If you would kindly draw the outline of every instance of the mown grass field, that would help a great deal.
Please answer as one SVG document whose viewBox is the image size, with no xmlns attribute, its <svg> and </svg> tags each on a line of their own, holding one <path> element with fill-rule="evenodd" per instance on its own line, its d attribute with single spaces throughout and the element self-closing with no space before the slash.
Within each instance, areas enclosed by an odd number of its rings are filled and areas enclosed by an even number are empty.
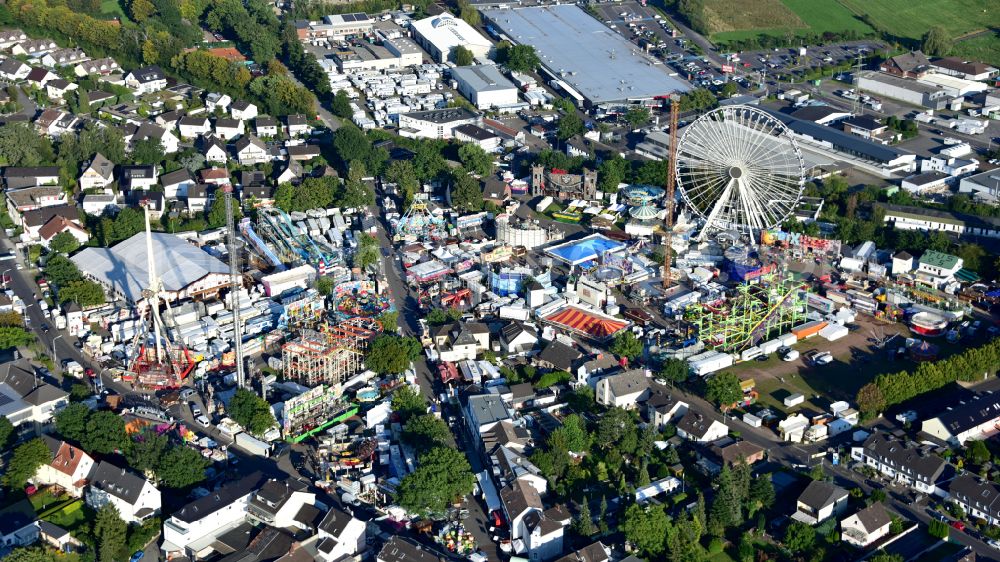
<svg viewBox="0 0 1000 562">
<path fill-rule="evenodd" d="M 992 33 L 961 41 L 955 44 L 950 55 L 969 60 L 976 60 L 981 61 L 996 67 L 1000 67 L 1000 33 Z"/>
<path fill-rule="evenodd" d="M 767 28 L 776 28 L 795 29 L 804 28 L 806 24 L 792 11 L 779 0 L 704 0 L 704 19 L 708 28 L 712 34 Z"/>
<path fill-rule="evenodd" d="M 118 0 L 101 0 L 101 14 L 114 15 L 123 19 L 127 19 L 123 11 L 121 4 Z"/>
<path fill-rule="evenodd" d="M 761 35 L 782 36 L 814 33 L 855 31 L 861 34 L 872 32 L 871 28 L 841 4 L 834 0 L 774 0 L 760 3 L 748 2 L 742 11 L 729 10 L 730 18 L 738 21 L 728 23 L 729 29 L 722 29 L 712 34 L 712 39 L 719 42 L 741 40 Z M 720 0 L 718 9 L 722 9 L 726 2 Z"/>
<path fill-rule="evenodd" d="M 950 33 L 952 37 L 957 37 L 973 31 L 1000 26 L 1000 5 L 994 0 L 835 0 L 856 14 L 866 14 L 880 28 L 891 34 L 905 38 L 920 39 L 931 26 L 941 26 Z M 826 3 L 834 0 L 822 0 L 816 3 Z"/>
</svg>

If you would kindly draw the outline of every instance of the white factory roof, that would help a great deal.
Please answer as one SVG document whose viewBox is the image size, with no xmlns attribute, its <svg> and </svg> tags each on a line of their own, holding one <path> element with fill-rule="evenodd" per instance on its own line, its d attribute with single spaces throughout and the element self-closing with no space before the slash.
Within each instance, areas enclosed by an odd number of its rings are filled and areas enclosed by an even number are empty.
<svg viewBox="0 0 1000 562">
<path fill-rule="evenodd" d="M 459 67 L 455 68 L 451 71 L 452 77 L 468 84 L 473 91 L 480 92 L 486 92 L 512 90 L 516 90 L 516 86 L 504 76 L 500 72 L 495 65 L 475 65 L 473 66 Z"/>
<path fill-rule="evenodd" d="M 132 303 L 141 299 L 142 290 L 148 286 L 147 251 L 145 233 L 141 232 L 111 248 L 86 248 L 71 258 L 81 272 L 116 290 Z M 211 273 L 228 274 L 229 269 L 226 264 L 185 240 L 172 234 L 152 232 L 152 244 L 156 270 L 166 291 L 175 292 L 180 291 Z"/>
<path fill-rule="evenodd" d="M 430 17 L 412 22 L 412 28 L 429 42 L 433 44 L 443 53 L 450 53 L 452 48 L 463 46 L 475 52 L 477 48 L 488 49 L 492 48 L 492 43 L 466 22 L 447 14 Z"/>
</svg>

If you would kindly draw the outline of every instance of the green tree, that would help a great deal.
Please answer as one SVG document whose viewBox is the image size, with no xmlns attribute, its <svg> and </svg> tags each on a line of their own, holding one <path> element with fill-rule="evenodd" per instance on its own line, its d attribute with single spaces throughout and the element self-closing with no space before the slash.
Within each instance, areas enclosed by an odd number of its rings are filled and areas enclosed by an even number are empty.
<svg viewBox="0 0 1000 562">
<path fill-rule="evenodd" d="M 616 154 L 614 157 L 605 159 L 598 168 L 598 186 L 602 192 L 609 193 L 617 193 L 620 184 L 625 182 L 629 168 L 629 163 L 620 154 Z"/>
<path fill-rule="evenodd" d="M 444 513 L 448 506 L 472 491 L 475 483 L 475 478 L 464 453 L 450 447 L 436 447 L 419 456 L 416 470 L 402 479 L 398 488 L 398 503 L 409 512 L 425 515 L 438 515 Z"/>
<path fill-rule="evenodd" d="M 399 313 L 396 311 L 386 311 L 377 317 L 377 319 L 381 325 L 384 332 L 392 334 L 397 332 L 398 328 L 398 323 Z"/>
<path fill-rule="evenodd" d="M 474 62 L 474 55 L 471 50 L 462 45 L 455 47 L 452 51 L 452 58 L 457 66 L 471 66 Z"/>
<path fill-rule="evenodd" d="M 648 108 L 642 107 L 633 107 L 628 109 L 624 115 L 625 120 L 633 130 L 640 127 L 648 122 L 650 118 L 650 112 Z"/>
<path fill-rule="evenodd" d="M 445 310 L 436 308 L 428 312 L 427 316 L 425 318 L 427 322 L 430 326 L 437 326 L 445 324 L 452 321 Z"/>
<path fill-rule="evenodd" d="M 350 100 L 347 94 L 344 90 L 338 90 L 331 101 L 331 112 L 338 117 L 345 119 L 350 119 L 353 115 L 353 111 Z"/>
<path fill-rule="evenodd" d="M 156 468 L 156 477 L 168 488 L 179 489 L 188 488 L 204 481 L 205 477 L 205 471 L 211 462 L 197 451 L 185 446 L 176 446 L 169 449 L 162 457 Z"/>
<path fill-rule="evenodd" d="M 723 409 L 727 409 L 742 399 L 743 394 L 739 379 L 737 375 L 731 372 L 723 371 L 708 379 L 706 383 L 706 391 L 705 398 L 710 401 L 714 402 Z"/>
<path fill-rule="evenodd" d="M 904 562 L 903 556 L 899 554 L 890 554 L 880 550 L 880 551 L 868 558 L 868 562 Z"/>
<path fill-rule="evenodd" d="M 482 191 L 477 179 L 460 169 L 454 174 L 450 197 L 451 195 L 451 203 L 453 207 L 463 212 L 476 212 L 482 209 L 484 202 Z"/>
<path fill-rule="evenodd" d="M 616 334 L 610 347 L 611 352 L 620 357 L 625 357 L 632 361 L 642 356 L 643 350 L 643 343 L 629 330 L 623 330 Z"/>
<path fill-rule="evenodd" d="M 321 276 L 316 279 L 316 289 L 320 295 L 324 296 L 329 296 L 332 292 L 334 286 L 334 282 L 332 278 L 325 276 Z"/>
<path fill-rule="evenodd" d="M 359 248 L 355 253 L 353 257 L 353 265 L 363 271 L 369 267 L 377 263 L 379 259 L 379 245 L 377 240 L 371 235 L 367 233 L 363 233 L 360 238 Z"/>
<path fill-rule="evenodd" d="M 420 394 L 411 387 L 407 385 L 401 387 L 394 391 L 391 402 L 392 409 L 400 418 L 404 422 L 415 416 L 419 416 L 427 413 L 427 402 Z"/>
<path fill-rule="evenodd" d="M 934 519 L 928 522 L 928 534 L 938 539 L 945 540 L 948 538 L 950 529 L 948 523 Z"/>
<path fill-rule="evenodd" d="M 548 440 L 549 446 L 557 446 L 573 452 L 584 453 L 590 450 L 592 439 L 584 420 L 579 414 L 570 414 L 564 418 L 562 426 L 553 431 Z"/>
<path fill-rule="evenodd" d="M 34 335 L 23 328 L 8 326 L 2 326 L 0 329 L 0 350 L 4 350 L 27 345 L 35 340 Z"/>
<path fill-rule="evenodd" d="M 946 56 L 953 46 L 953 39 L 944 27 L 940 26 L 932 26 L 923 36 L 921 50 L 926 54 L 932 56 Z"/>
<path fill-rule="evenodd" d="M 787 528 L 783 542 L 786 548 L 793 553 L 805 553 L 812 549 L 815 544 L 816 538 L 816 532 L 813 527 L 802 522 L 794 521 Z"/>
<path fill-rule="evenodd" d="M 128 554 L 126 550 L 127 525 L 121 518 L 117 509 L 112 503 L 107 503 L 98 510 L 94 522 L 93 533 L 96 543 L 99 562 L 118 562 L 127 558 Z"/>
<path fill-rule="evenodd" d="M 763 475 L 753 479 L 750 483 L 748 493 L 748 512 L 752 514 L 758 510 L 770 508 L 774 504 L 775 498 L 775 491 L 769 475 Z"/>
<path fill-rule="evenodd" d="M 671 531 L 670 521 L 664 509 L 663 504 L 651 504 L 644 506 L 637 504 L 632 504 L 626 509 L 622 526 L 626 539 L 646 555 L 656 560 L 663 554 L 666 547 L 666 537 Z"/>
<path fill-rule="evenodd" d="M 6 466 L 2 481 L 5 486 L 12 490 L 19 490 L 24 487 L 28 480 L 32 478 L 40 466 L 51 462 L 52 455 L 48 447 L 42 439 L 36 438 L 15 448 L 12 456 Z"/>
<path fill-rule="evenodd" d="M 722 97 L 727 98 L 732 97 L 738 93 L 738 87 L 735 82 L 729 81 L 724 84 L 722 88 L 720 93 Z"/>
<path fill-rule="evenodd" d="M 856 397 L 856 401 L 865 417 L 871 417 L 883 411 L 887 405 L 883 394 L 876 383 L 868 383 L 859 390 Z"/>
<path fill-rule="evenodd" d="M 686 361 L 675 358 L 668 358 L 663 363 L 660 369 L 656 374 L 658 379 L 673 383 L 680 383 L 686 381 L 690 374 L 690 369 Z"/>
<path fill-rule="evenodd" d="M 365 363 L 368 368 L 377 373 L 382 375 L 403 373 L 409 367 L 411 362 L 421 355 L 422 345 L 416 339 L 409 337 L 403 337 L 392 334 L 383 334 L 376 337 L 370 345 L 365 358 Z"/>
<path fill-rule="evenodd" d="M 965 446 L 966 452 L 966 457 L 975 464 L 982 464 L 991 459 L 991 453 L 983 440 L 971 440 L 966 442 Z"/>
<path fill-rule="evenodd" d="M 288 183 L 284 183 L 277 186 L 274 196 L 274 206 L 286 212 L 290 212 L 293 211 L 293 201 L 296 191 L 295 187 Z"/>
<path fill-rule="evenodd" d="M 745 489 L 740 489 L 732 470 L 728 465 L 723 467 L 716 480 L 718 484 L 718 490 L 711 506 L 708 519 L 708 530 L 712 535 L 721 537 L 728 528 L 738 525 L 741 521 L 742 499 Z"/>
<path fill-rule="evenodd" d="M 146 138 L 134 142 L 130 156 L 133 163 L 143 165 L 158 165 L 164 160 L 165 152 L 163 145 L 159 139 L 151 138 Z"/>
<path fill-rule="evenodd" d="M 447 424 L 440 418 L 432 414 L 422 414 L 410 418 L 404 427 L 402 438 L 419 452 L 428 450 L 435 447 L 447 445 L 450 432 Z"/>
<path fill-rule="evenodd" d="M 631 454 L 638 444 L 638 434 L 635 421 L 627 411 L 619 407 L 613 407 L 607 411 L 597 424 L 596 441 L 601 447 L 608 449 L 616 447 L 622 452 Z"/>
<path fill-rule="evenodd" d="M 58 294 L 59 302 L 62 303 L 71 301 L 75 302 L 82 307 L 88 307 L 100 305 L 106 303 L 106 297 L 103 289 L 100 284 L 89 280 L 72 281 L 64 286 L 60 287 Z"/>
<path fill-rule="evenodd" d="M 49 242 L 49 248 L 54 251 L 64 254 L 70 254 L 80 247 L 80 243 L 77 238 L 67 231 L 63 231 L 55 235 Z"/>
<path fill-rule="evenodd" d="M 515 45 L 505 44 L 501 47 L 498 47 L 498 61 L 509 69 L 515 72 L 525 73 L 532 72 L 540 66 L 540 60 L 533 46 L 529 45 Z"/>
<path fill-rule="evenodd" d="M 49 281 L 57 286 L 65 285 L 73 281 L 82 280 L 82 275 L 76 265 L 68 257 L 61 255 L 53 255 L 48 259 L 44 270 L 46 277 Z"/>
<path fill-rule="evenodd" d="M 40 136 L 28 125 L 24 123 L 11 122 L 0 126 L 0 166 L 36 166 L 52 162 L 54 158 L 51 143 L 45 138 Z"/>
<path fill-rule="evenodd" d="M 276 421 L 268 403 L 257 395 L 246 389 L 238 388 L 230 402 L 229 411 L 231 418 L 250 433 L 254 435 L 261 436 L 268 430 L 276 425 Z"/>
<path fill-rule="evenodd" d="M 0 452 L 6 451 L 9 444 L 15 431 L 14 427 L 7 417 L 0 417 Z"/>
<path fill-rule="evenodd" d="M 585 131 L 584 122 L 574 110 L 563 115 L 560 119 L 557 126 L 557 138 L 561 141 L 565 141 L 577 135 L 583 134 Z"/>
<path fill-rule="evenodd" d="M 119 450 L 125 450 L 128 444 L 128 439 L 125 429 L 125 420 L 111 411 L 97 411 L 88 416 L 85 433 L 82 437 L 82 444 L 84 449 L 92 453 L 109 454 Z"/>
<path fill-rule="evenodd" d="M 125 453 L 126 459 L 131 467 L 136 470 L 143 473 L 155 473 L 155 470 L 164 454 L 169 449 L 169 440 L 166 435 L 158 434 L 148 435 L 144 434 L 131 442 Z"/>
<path fill-rule="evenodd" d="M 74 402 L 79 402 L 91 397 L 93 393 L 88 385 L 83 383 L 73 383 L 70 388 L 70 400 Z"/>
<path fill-rule="evenodd" d="M 584 497 L 580 507 L 579 513 L 573 522 L 572 529 L 579 535 L 586 538 L 592 536 L 598 531 L 595 525 L 590 511 L 588 498 Z"/>
<path fill-rule="evenodd" d="M 413 165 L 409 160 L 393 160 L 386 171 L 386 179 L 391 183 L 396 184 L 403 200 L 404 205 L 409 205 L 412 201 L 414 196 L 420 189 L 420 183 Z"/>
<path fill-rule="evenodd" d="M 220 194 L 220 196 L 216 197 L 207 211 L 205 211 L 205 219 L 210 228 L 217 228 L 225 226 L 227 223 L 226 198 Z M 242 210 L 240 205 L 234 201 L 231 206 L 232 207 L 233 219 L 237 224 L 242 217 Z"/>
<path fill-rule="evenodd" d="M 78 443 L 82 443 L 86 434 L 87 421 L 90 415 L 90 411 L 88 407 L 79 403 L 71 403 L 56 414 L 55 419 L 56 430 L 58 434 L 67 440 Z"/>
<path fill-rule="evenodd" d="M 494 165 L 494 156 L 475 144 L 470 143 L 466 143 L 459 146 L 458 153 L 459 160 L 466 169 L 481 176 L 487 175 L 491 173 Z"/>
</svg>

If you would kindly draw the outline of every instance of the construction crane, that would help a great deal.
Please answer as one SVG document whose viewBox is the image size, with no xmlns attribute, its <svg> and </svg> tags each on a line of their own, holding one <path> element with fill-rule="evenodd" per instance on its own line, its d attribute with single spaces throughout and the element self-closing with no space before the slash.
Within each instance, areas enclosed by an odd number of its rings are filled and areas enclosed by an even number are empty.
<svg viewBox="0 0 1000 562">
<path fill-rule="evenodd" d="M 663 289 L 669 289 L 672 283 L 672 271 L 671 267 L 672 257 L 672 235 L 674 224 L 675 190 L 676 185 L 675 160 L 677 149 L 677 136 L 680 96 L 673 93 L 670 97 L 669 141 L 666 189 L 666 211 L 664 241 L 664 256 Z"/>
<path fill-rule="evenodd" d="M 239 267 L 239 249 L 237 243 L 237 237 L 232 207 L 232 196 L 233 186 L 228 183 L 221 187 L 225 199 L 227 226 L 230 276 L 230 295 L 234 326 L 234 346 L 237 381 L 238 388 L 245 388 L 246 384 L 243 351 L 242 346 L 243 328 L 240 316 L 240 292 L 242 284 L 240 280 L 241 275 Z"/>
</svg>

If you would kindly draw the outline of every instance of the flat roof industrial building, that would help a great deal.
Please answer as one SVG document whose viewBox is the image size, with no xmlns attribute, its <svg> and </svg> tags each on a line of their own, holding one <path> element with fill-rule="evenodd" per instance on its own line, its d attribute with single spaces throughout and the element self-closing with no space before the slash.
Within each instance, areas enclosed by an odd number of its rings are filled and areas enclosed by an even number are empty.
<svg viewBox="0 0 1000 562">
<path fill-rule="evenodd" d="M 516 44 L 526 44 L 534 47 L 543 65 L 550 75 L 564 84 L 563 88 L 580 101 L 590 105 L 608 102 L 649 99 L 675 92 L 686 92 L 692 88 L 686 81 L 668 74 L 666 68 L 656 60 L 642 53 L 641 49 L 607 27 L 576 5 L 564 4 L 547 6 L 510 9 L 487 9 L 482 11 L 493 31 Z"/>
</svg>

